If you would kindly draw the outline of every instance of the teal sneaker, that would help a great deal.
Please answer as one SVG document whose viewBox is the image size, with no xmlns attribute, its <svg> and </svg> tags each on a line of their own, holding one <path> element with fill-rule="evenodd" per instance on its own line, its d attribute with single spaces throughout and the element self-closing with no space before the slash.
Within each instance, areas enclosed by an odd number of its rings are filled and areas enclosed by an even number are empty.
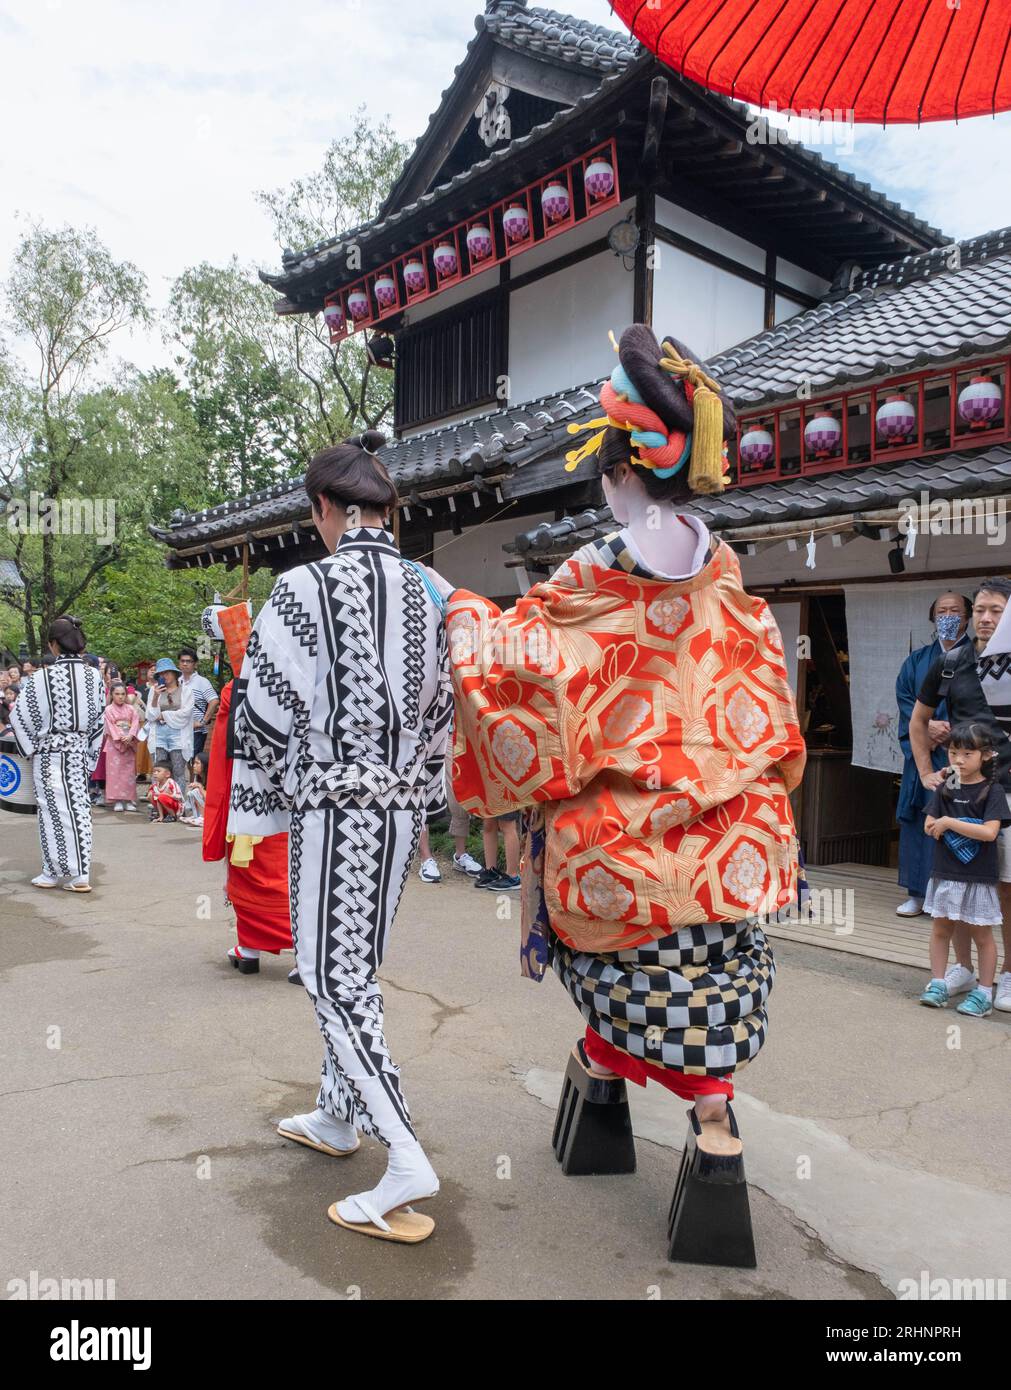
<svg viewBox="0 0 1011 1390">
<path fill-rule="evenodd" d="M 992 1012 L 993 1006 L 992 997 L 980 988 L 975 988 L 970 992 L 962 1003 L 957 1008 L 956 1012 L 968 1016 L 983 1017 Z"/>
<path fill-rule="evenodd" d="M 933 1008 L 941 1008 L 947 1005 L 950 999 L 949 990 L 943 981 L 932 980 L 921 995 L 919 1001 L 923 1005 Z"/>
</svg>

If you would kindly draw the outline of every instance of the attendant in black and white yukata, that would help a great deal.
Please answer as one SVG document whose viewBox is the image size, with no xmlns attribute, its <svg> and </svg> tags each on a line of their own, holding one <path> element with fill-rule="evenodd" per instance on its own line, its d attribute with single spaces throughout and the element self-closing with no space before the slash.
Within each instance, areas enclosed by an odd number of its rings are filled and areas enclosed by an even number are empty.
<svg viewBox="0 0 1011 1390">
<path fill-rule="evenodd" d="M 55 658 L 53 665 L 43 666 L 21 681 L 19 695 L 10 715 L 10 728 L 22 756 L 32 760 L 43 870 L 31 883 L 42 889 L 61 887 L 78 892 L 91 892 L 89 879 L 92 842 L 92 810 L 89 795 L 89 779 L 97 764 L 104 736 L 105 690 L 101 673 L 81 659 L 87 642 L 78 619 L 63 615 L 52 622 L 47 633 L 49 647 Z"/>
<path fill-rule="evenodd" d="M 438 1193 L 438 1181 L 417 1136 L 384 1035 L 383 1001 L 378 979 L 392 923 L 427 814 L 445 806 L 444 763 L 452 706 L 443 605 L 422 570 L 403 558 L 383 521 L 397 505 L 397 491 L 376 452 L 386 439 L 375 430 L 325 450 L 310 462 L 305 481 L 315 524 L 329 551 L 325 559 L 282 573 L 254 625 L 236 691 L 235 743 L 239 754 L 266 774 L 269 790 L 254 805 L 233 796 L 230 829 L 255 836 L 288 830 L 291 919 L 298 971 L 313 1002 L 325 1045 L 316 1111 L 282 1120 L 281 1135 L 333 1156 L 357 1151 L 360 1131 L 390 1147 L 388 1170 L 376 1188 L 332 1205 L 327 1213 L 337 1224 L 384 1239 L 412 1242 L 428 1237 L 435 1223 L 407 1205 Z"/>
</svg>

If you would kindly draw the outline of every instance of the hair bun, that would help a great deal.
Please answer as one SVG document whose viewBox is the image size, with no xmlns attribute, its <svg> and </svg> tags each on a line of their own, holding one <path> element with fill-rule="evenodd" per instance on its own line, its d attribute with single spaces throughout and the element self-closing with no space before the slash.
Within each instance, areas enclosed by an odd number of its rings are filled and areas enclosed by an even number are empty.
<svg viewBox="0 0 1011 1390">
<path fill-rule="evenodd" d="M 381 430 L 369 429 L 360 434 L 357 441 L 360 447 L 366 451 L 374 454 L 387 443 L 387 437 Z"/>
</svg>

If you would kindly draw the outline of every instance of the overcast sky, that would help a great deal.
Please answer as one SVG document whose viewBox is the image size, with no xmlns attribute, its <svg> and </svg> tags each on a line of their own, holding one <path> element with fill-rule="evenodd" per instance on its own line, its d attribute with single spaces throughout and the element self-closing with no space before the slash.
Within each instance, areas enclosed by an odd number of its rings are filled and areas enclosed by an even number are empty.
<svg viewBox="0 0 1011 1390">
<path fill-rule="evenodd" d="M 0 126 L 4 133 L 4 199 L 0 209 L 0 266 L 5 268 L 18 234 L 17 212 L 55 224 L 92 224 L 117 257 L 133 260 L 148 276 L 153 303 L 163 305 L 170 281 L 187 266 L 204 259 L 221 264 L 232 254 L 266 267 L 279 260 L 266 219 L 253 202 L 253 190 L 276 187 L 316 168 L 330 139 L 346 131 L 351 112 L 363 101 L 376 116 L 388 113 L 399 135 L 412 141 L 423 131 L 472 35 L 481 0 L 299 0 L 294 4 L 246 0 L 0 0 Z M 1011 224 L 1011 116 L 922 128 L 856 129 L 852 151 L 821 144 L 819 151 L 956 238 Z M 566 12 L 613 25 L 606 0 L 569 0 Z M 143 366 L 165 358 L 164 348 L 153 338 L 123 348 Z"/>
</svg>

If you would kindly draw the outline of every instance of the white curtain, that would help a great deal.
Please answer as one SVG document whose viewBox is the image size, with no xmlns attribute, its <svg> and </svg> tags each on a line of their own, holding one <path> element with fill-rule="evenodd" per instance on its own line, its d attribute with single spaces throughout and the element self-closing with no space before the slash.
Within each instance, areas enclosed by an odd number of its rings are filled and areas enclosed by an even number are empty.
<svg viewBox="0 0 1011 1390">
<path fill-rule="evenodd" d="M 895 681 L 908 652 L 933 640 L 934 632 L 928 615 L 931 602 L 948 589 L 971 596 L 978 580 L 966 579 L 942 582 L 934 579 L 921 583 L 854 585 L 844 587 L 848 646 L 854 765 L 895 773 L 902 772 L 903 759 L 897 736 L 898 710 L 895 699 Z"/>
<path fill-rule="evenodd" d="M 769 608 L 778 625 L 782 639 L 786 666 L 791 687 L 795 694 L 797 690 L 797 653 L 800 630 L 800 618 L 801 606 L 800 602 L 772 603 Z"/>
</svg>

